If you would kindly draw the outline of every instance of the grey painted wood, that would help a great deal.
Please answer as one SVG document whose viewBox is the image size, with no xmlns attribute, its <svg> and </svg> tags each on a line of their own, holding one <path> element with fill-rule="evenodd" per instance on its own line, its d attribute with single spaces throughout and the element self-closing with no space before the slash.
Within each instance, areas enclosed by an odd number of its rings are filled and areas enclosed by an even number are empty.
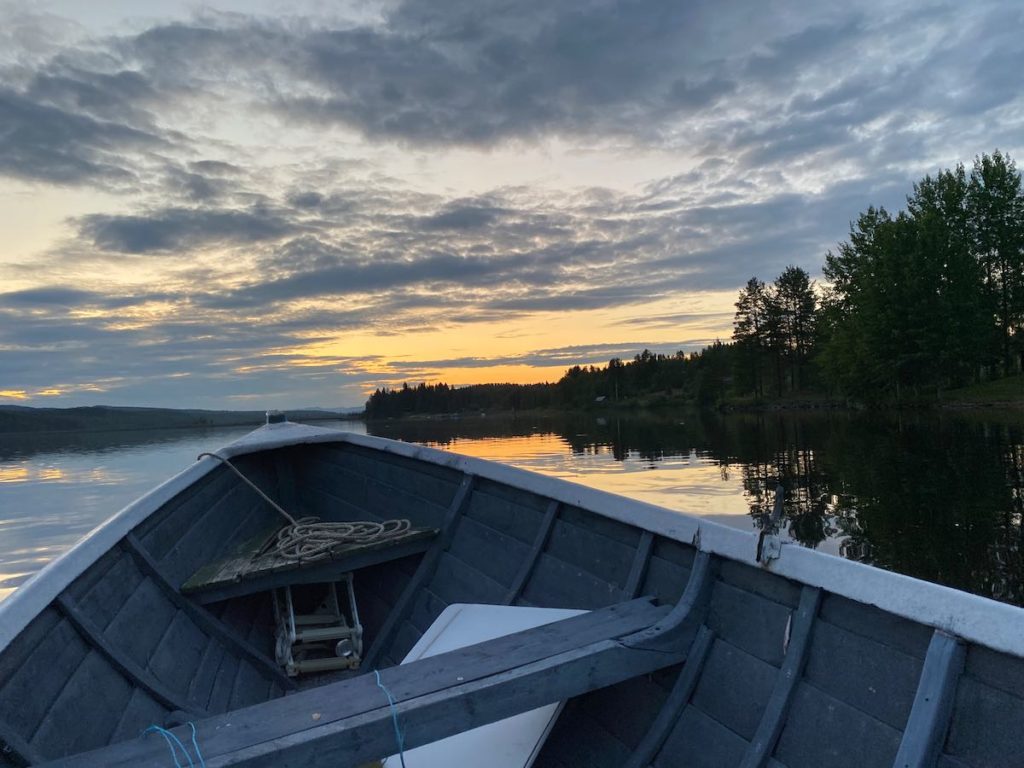
<svg viewBox="0 0 1024 768">
<path fill-rule="evenodd" d="M 157 702 L 140 688 L 135 688 L 116 726 L 110 736 L 110 744 L 136 737 L 148 726 L 154 724 L 166 727 L 166 718 L 169 711 Z"/>
<path fill-rule="evenodd" d="M 443 509 L 447 506 L 462 477 L 462 472 L 434 464 L 358 446 L 335 446 L 325 445 L 316 450 L 338 465 L 345 467 L 375 483 L 401 489 L 416 487 L 418 495 L 426 501 Z"/>
<path fill-rule="evenodd" d="M 672 690 L 644 738 L 630 757 L 624 768 L 645 768 L 651 764 L 662 747 L 684 708 L 687 704 L 694 690 L 714 640 L 714 633 L 706 627 L 701 626 L 686 657 L 686 662 Z"/>
<path fill-rule="evenodd" d="M 237 484 L 237 478 L 221 465 L 185 489 L 173 499 L 151 515 L 136 528 L 135 532 L 146 545 L 158 560 L 163 558 L 174 544 L 203 511 L 215 504 Z"/>
<path fill-rule="evenodd" d="M 238 481 L 228 492 L 195 518 L 193 522 L 170 547 L 166 555 L 158 559 L 169 579 L 178 588 L 198 567 L 222 554 L 223 541 L 236 530 L 238 521 L 258 505 L 266 507 L 266 502 L 247 486 Z"/>
<path fill-rule="evenodd" d="M 819 615 L 819 620 L 815 627 L 804 673 L 805 681 L 834 697 L 885 723 L 900 732 L 905 729 L 922 671 L 923 660 L 909 656 L 895 647 L 878 642 L 860 634 L 841 629 Z"/>
<path fill-rule="evenodd" d="M 447 547 L 454 535 L 456 524 L 470 502 L 475 484 L 475 476 L 465 474 L 452 499 L 440 532 L 424 555 L 415 573 L 407 584 L 380 631 L 374 639 L 362 662 L 363 669 L 373 669 L 385 653 L 395 634 L 408 615 L 414 600 L 421 587 L 432 577 L 442 553 Z"/>
<path fill-rule="evenodd" d="M 601 518 L 591 513 L 586 515 L 576 513 L 577 523 L 569 523 L 564 511 L 555 522 L 544 551 L 548 555 L 558 559 L 579 571 L 587 572 L 612 586 L 616 592 L 615 600 L 621 599 L 622 590 L 628 577 L 635 554 L 637 535 L 632 545 L 599 533 Z"/>
<path fill-rule="evenodd" d="M 825 593 L 820 612 L 820 618 L 849 632 L 866 637 L 882 645 L 894 647 L 908 656 L 923 660 L 931 640 L 932 628 L 887 612 L 874 606 L 862 603 L 831 593 Z"/>
<path fill-rule="evenodd" d="M 721 563 L 719 575 L 723 582 L 737 588 L 760 596 L 791 609 L 797 608 L 801 594 L 801 584 L 789 580 L 762 568 L 723 559 Z"/>
<path fill-rule="evenodd" d="M 30 742 L 45 754 L 51 756 L 77 753 L 106 745 L 130 699 L 133 687 L 130 681 L 113 671 L 102 653 L 95 650 L 89 653 L 71 676 Z"/>
<path fill-rule="evenodd" d="M 439 556 L 433 577 L 429 583 L 429 589 L 450 605 L 457 602 L 472 603 L 497 604 L 501 602 L 507 586 L 497 582 L 484 573 L 480 571 L 446 551 Z"/>
<path fill-rule="evenodd" d="M 782 664 L 785 651 L 785 637 L 787 625 L 791 620 L 792 608 L 767 599 L 760 595 L 738 588 L 719 580 L 713 590 L 708 625 L 727 641 L 749 653 L 776 667 Z"/>
<path fill-rule="evenodd" d="M 43 757 L 24 739 L 4 722 L 0 720 L 0 756 L 18 766 L 25 766 L 43 762 Z"/>
<path fill-rule="evenodd" d="M 503 594 L 513 581 L 530 547 L 521 542 L 493 529 L 478 521 L 463 515 L 459 520 L 454 536 L 447 552 L 503 586 Z"/>
<path fill-rule="evenodd" d="M 681 764 L 688 768 L 725 768 L 737 765 L 746 747 L 746 741 L 741 737 L 696 707 L 690 706 L 685 708 L 654 763 L 654 768 L 678 768 Z M 814 768 L 834 768 L 828 763 L 813 764 Z M 811 768 L 812 766 L 801 765 L 788 768 Z M 681 763 L 680 756 L 685 756 L 685 762 Z"/>
<path fill-rule="evenodd" d="M 146 550 L 134 534 L 128 534 L 122 542 L 122 546 L 133 558 L 141 571 L 159 586 L 164 594 L 176 608 L 185 613 L 199 628 L 222 643 L 236 653 L 246 658 L 263 671 L 265 677 L 273 680 L 288 690 L 296 687 L 294 681 L 287 677 L 276 664 L 226 625 L 214 617 L 206 610 L 182 595 L 173 586 L 159 565 Z"/>
<path fill-rule="evenodd" d="M 91 647 L 103 655 L 113 668 L 131 682 L 147 691 L 153 698 L 170 709 L 177 709 L 194 712 L 198 715 L 206 715 L 205 711 L 187 704 L 184 697 L 171 690 L 133 660 L 130 656 L 114 646 L 91 621 L 77 607 L 62 595 L 56 599 L 55 604 L 80 634 L 84 637 Z"/>
<path fill-rule="evenodd" d="M 658 621 L 669 611 L 646 600 L 636 600 L 386 670 L 381 677 L 395 699 L 408 748 L 649 672 L 681 661 L 687 649 L 672 653 L 631 648 L 621 640 Z M 373 673 L 337 682 L 195 723 L 207 765 L 353 765 L 395 752 L 392 713 Z M 149 740 L 135 740 L 56 763 L 65 766 L 132 766 L 158 764 L 167 758 L 165 745 Z M 188 739 L 191 731 L 182 727 L 177 734 Z"/>
<path fill-rule="evenodd" d="M 73 625 L 53 608 L 47 608 L 43 616 L 45 620 L 40 628 L 45 630 L 44 634 L 34 636 L 30 653 L 18 660 L 17 668 L 0 691 L 0 719 L 15 733 L 30 741 L 68 681 L 90 652 L 89 645 L 75 629 Z"/>
<path fill-rule="evenodd" d="M 111 569 L 105 572 L 103 578 L 86 591 L 77 590 L 77 582 L 69 586 L 67 593 L 85 614 L 89 616 L 98 627 L 105 631 L 118 612 L 141 584 L 144 576 L 135 565 L 130 557 L 115 546 L 108 554 L 117 560 Z"/>
<path fill-rule="evenodd" d="M 800 680 L 796 687 L 791 704 L 788 717 L 775 749 L 774 758 L 790 768 L 857 768 L 891 766 L 899 747 L 901 732 L 810 684 Z"/>
<path fill-rule="evenodd" d="M 894 768 L 934 768 L 942 748 L 949 725 L 958 681 L 964 667 L 965 647 L 957 638 L 936 629 L 933 635 L 926 657 L 920 681 L 904 734 L 894 764 Z"/>
<path fill-rule="evenodd" d="M 780 670 L 739 648 L 717 635 L 690 704 L 738 735 L 747 743 L 753 738 L 762 719 Z"/>
<path fill-rule="evenodd" d="M 300 506 L 297 492 L 292 455 L 286 451 L 278 451 L 273 454 L 272 464 L 276 478 L 277 492 L 277 498 L 282 507 L 298 520 L 305 514 Z"/>
<path fill-rule="evenodd" d="M 212 713 L 222 713 L 228 711 L 230 697 L 241 663 L 239 658 L 231 654 L 224 654 L 214 677 L 210 698 L 208 704 L 208 710 Z"/>
<path fill-rule="evenodd" d="M 705 552 L 699 552 L 694 562 L 689 579 L 681 597 L 668 615 L 661 621 L 647 630 L 627 640 L 632 647 L 671 650 L 682 646 L 687 647 L 706 617 L 712 588 L 715 578 L 715 566 L 712 556 Z"/>
<path fill-rule="evenodd" d="M 670 667 L 662 671 L 672 677 L 668 691 L 653 682 L 650 675 L 634 677 L 621 683 L 591 692 L 568 702 L 545 742 L 535 764 L 536 768 L 550 768 L 561 763 L 580 765 L 581 761 L 577 757 L 579 746 L 575 720 L 567 716 L 574 712 L 584 714 L 625 747 L 625 756 L 590 754 L 591 763 L 581 763 L 588 768 L 621 768 L 644 738 L 665 702 L 673 683 L 678 677 L 679 667 Z"/>
<path fill-rule="evenodd" d="M 554 730 L 545 741 L 544 751 L 558 754 L 558 764 L 571 768 L 620 768 L 626 763 L 632 750 L 622 742 L 595 717 L 596 712 L 592 709 L 586 709 L 579 705 L 588 695 L 568 703 L 559 717 Z M 534 764 L 539 768 L 550 765 L 550 761 L 542 757 Z"/>
<path fill-rule="evenodd" d="M 414 528 L 393 539 L 348 545 L 339 548 L 332 557 L 312 562 L 301 563 L 268 553 L 258 557 L 262 541 L 245 551 L 201 567 L 183 584 L 180 591 L 202 604 L 207 604 L 296 584 L 311 584 L 337 581 L 343 574 L 427 551 L 437 529 Z"/>
<path fill-rule="evenodd" d="M 1020 735 L 1024 718 L 1024 699 L 979 681 L 966 672 L 958 683 L 952 720 L 944 749 L 949 756 L 958 758 L 977 768 L 1021 768 L 1021 748 Z M 974 648 L 968 651 L 969 658 Z"/>
<path fill-rule="evenodd" d="M 570 608 L 591 610 L 613 604 L 621 600 L 622 594 L 619 586 L 578 568 L 546 552 L 542 552 L 521 597 L 520 603 L 527 603 L 541 607 Z"/>
<path fill-rule="evenodd" d="M 478 480 L 470 506 L 466 511 L 466 515 L 515 538 L 528 545 L 532 545 L 550 500 L 531 492 L 506 486 L 490 481 Z"/>
<path fill-rule="evenodd" d="M 800 603 L 791 620 L 788 648 L 774 688 L 758 728 L 744 756 L 741 768 L 763 768 L 773 750 L 784 725 L 796 684 L 802 675 L 808 652 L 812 630 L 821 602 L 821 589 L 804 587 L 801 594 Z"/>
<path fill-rule="evenodd" d="M 420 592 L 415 601 L 412 609 L 408 618 L 409 622 L 421 632 L 425 632 L 448 605 L 446 602 L 425 587 Z"/>
<path fill-rule="evenodd" d="M 645 577 L 653 548 L 654 534 L 649 531 L 644 530 L 638 543 L 633 561 L 623 589 L 623 596 L 628 599 L 638 596 Z"/>
<path fill-rule="evenodd" d="M 200 663 L 208 638 L 183 612 L 179 611 L 175 615 L 145 666 L 152 675 L 174 691 L 187 691 L 193 675 Z"/>
<path fill-rule="evenodd" d="M 350 446 L 343 450 L 326 447 L 317 452 L 317 456 L 352 476 L 358 490 L 352 500 L 369 513 L 384 519 L 408 517 L 416 526 L 436 528 L 443 517 L 447 503 L 456 485 L 450 480 L 442 480 L 429 473 L 430 465 L 411 463 L 400 457 L 366 451 Z M 328 490 L 344 488 L 347 496 L 349 483 L 338 478 L 321 475 L 319 483 Z"/>
<path fill-rule="evenodd" d="M 522 565 L 511 585 L 504 599 L 506 605 L 513 605 L 521 594 L 532 572 L 538 558 L 543 550 L 559 510 L 559 502 L 551 500 L 548 505 L 529 553 L 523 560 Z"/>
</svg>

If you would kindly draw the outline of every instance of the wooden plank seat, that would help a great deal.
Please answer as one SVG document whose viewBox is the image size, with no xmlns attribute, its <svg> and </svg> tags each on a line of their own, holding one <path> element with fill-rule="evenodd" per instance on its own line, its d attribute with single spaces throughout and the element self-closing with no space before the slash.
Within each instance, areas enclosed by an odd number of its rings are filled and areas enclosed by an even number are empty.
<svg viewBox="0 0 1024 768">
<path fill-rule="evenodd" d="M 276 528 L 249 541 L 227 558 L 200 566 L 182 585 L 180 590 L 200 603 L 205 604 L 286 586 L 337 581 L 345 573 L 425 552 L 439 531 L 435 528 L 411 528 L 403 534 L 379 541 L 343 545 L 334 550 L 328 558 L 305 562 L 286 559 L 273 552 L 262 553 L 265 546 L 276 534 Z"/>
<path fill-rule="evenodd" d="M 672 634 L 671 648 L 650 648 L 651 633 L 669 622 L 678 627 L 679 611 L 640 598 L 384 670 L 379 678 L 372 672 L 195 722 L 196 739 L 207 767 L 295 765 L 341 767 L 358 765 L 397 752 L 394 717 L 399 719 L 406 750 L 486 724 L 685 661 L 694 633 Z M 46 764 L 52 767 L 72 768 L 157 766 L 168 764 L 167 743 L 157 735 L 151 734 Z M 184 744 L 192 744 L 192 728 L 187 724 L 172 730 Z"/>
</svg>

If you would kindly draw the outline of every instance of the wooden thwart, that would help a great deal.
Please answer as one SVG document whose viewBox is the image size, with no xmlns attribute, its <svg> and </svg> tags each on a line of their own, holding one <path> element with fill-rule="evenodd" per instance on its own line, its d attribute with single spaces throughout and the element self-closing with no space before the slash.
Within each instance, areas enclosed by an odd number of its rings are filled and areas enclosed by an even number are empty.
<svg viewBox="0 0 1024 768">
<path fill-rule="evenodd" d="M 182 586 L 181 591 L 203 604 L 210 603 L 290 585 L 336 581 L 342 574 L 426 551 L 439 530 L 432 528 L 414 528 L 398 536 L 368 543 L 345 545 L 334 551 L 331 557 L 310 562 L 304 562 L 286 559 L 274 553 L 259 554 L 269 536 L 256 539 L 247 549 L 223 560 L 200 567 Z"/>
<path fill-rule="evenodd" d="M 689 647 L 684 645 L 671 651 L 636 648 L 627 642 L 631 636 L 663 620 L 670 608 L 656 606 L 648 599 L 638 599 L 383 671 L 381 677 L 394 699 L 407 749 L 668 666 L 684 661 Z M 366 674 L 197 722 L 197 738 L 208 766 L 301 764 L 311 766 L 356 765 L 397 751 L 391 709 L 373 674 Z M 141 738 L 51 763 L 65 767 L 149 765 L 166 759 L 166 744 L 160 739 Z M 176 728 L 178 738 L 191 739 L 190 728 Z"/>
</svg>

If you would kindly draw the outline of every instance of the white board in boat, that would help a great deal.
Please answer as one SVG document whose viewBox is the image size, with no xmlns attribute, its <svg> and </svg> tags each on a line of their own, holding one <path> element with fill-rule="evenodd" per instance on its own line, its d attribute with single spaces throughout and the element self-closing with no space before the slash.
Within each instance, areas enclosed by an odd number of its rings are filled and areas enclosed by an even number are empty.
<svg viewBox="0 0 1024 768">
<path fill-rule="evenodd" d="M 490 768 L 529 768 L 538 754 L 564 703 L 555 703 L 409 750 L 405 754 L 405 768 L 458 768 L 462 766 L 486 765 Z M 402 664 L 536 627 L 587 612 L 582 610 L 467 604 L 453 604 L 445 609 L 404 658 Z M 396 754 L 384 762 L 390 768 L 401 764 Z"/>
</svg>

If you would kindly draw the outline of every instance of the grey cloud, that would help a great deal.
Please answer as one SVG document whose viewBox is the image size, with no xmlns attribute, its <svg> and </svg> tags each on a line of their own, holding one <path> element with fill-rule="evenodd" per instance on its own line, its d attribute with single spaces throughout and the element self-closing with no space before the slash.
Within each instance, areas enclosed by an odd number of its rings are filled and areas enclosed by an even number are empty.
<svg viewBox="0 0 1024 768">
<path fill-rule="evenodd" d="M 695 109 L 705 107 L 715 102 L 721 98 L 736 91 L 737 85 L 735 81 L 721 77 L 712 77 L 705 80 L 695 82 L 684 77 L 672 83 L 668 96 L 668 101 L 679 108 Z"/>
<path fill-rule="evenodd" d="M 100 120 L 136 124 L 150 123 L 152 118 L 142 105 L 157 99 L 157 94 L 147 79 L 137 72 L 124 70 L 111 73 L 96 72 L 73 66 L 66 66 L 35 74 L 24 95 L 31 100 L 50 104 L 69 111 L 88 114 Z"/>
<path fill-rule="evenodd" d="M 90 291 L 58 286 L 49 286 L 12 292 L 0 293 L 0 307 L 9 306 L 27 307 L 38 306 L 76 306 L 98 302 L 104 298 L 101 294 Z"/>
<path fill-rule="evenodd" d="M 288 202 L 297 208 L 304 209 L 312 209 L 320 207 L 325 201 L 324 195 L 318 192 L 312 191 L 305 191 L 292 194 L 288 198 Z"/>
<path fill-rule="evenodd" d="M 212 160 L 202 160 L 189 163 L 189 167 L 191 171 L 209 176 L 235 176 L 244 173 L 242 168 L 234 164 L 222 161 Z"/>
<path fill-rule="evenodd" d="M 854 17 L 840 23 L 826 24 L 813 24 L 797 32 L 771 42 L 767 46 L 768 52 L 753 55 L 746 64 L 746 76 L 761 80 L 776 80 L 783 76 L 799 76 L 801 69 L 810 63 L 818 65 L 823 60 L 837 59 L 836 54 L 841 53 L 867 34 L 867 29 L 860 18 Z"/>
<path fill-rule="evenodd" d="M 499 208 L 468 205 L 460 205 L 455 203 L 443 211 L 423 219 L 423 227 L 428 230 L 473 230 L 483 228 L 495 221 L 502 212 Z"/>
<path fill-rule="evenodd" d="M 136 180 L 133 164 L 124 157 L 125 152 L 151 150 L 166 146 L 166 140 L 158 135 L 120 123 L 97 119 L 81 112 L 67 110 L 38 101 L 9 88 L 0 87 L 0 174 L 28 180 L 67 184 L 126 185 Z"/>
<path fill-rule="evenodd" d="M 735 89 L 735 84 L 718 71 L 720 54 L 710 50 L 698 25 L 705 12 L 705 2 L 678 3 L 667 0 L 641 4 L 628 0 L 617 0 L 593 6 L 585 3 L 533 4 L 532 10 L 491 2 L 468 7 L 452 3 L 400 2 L 381 26 L 329 29 L 231 19 L 157 27 L 121 44 L 126 54 L 141 62 L 152 79 L 182 78 L 180 66 L 189 68 L 194 82 L 207 82 L 206 72 L 219 65 L 243 74 L 258 67 L 261 77 L 253 84 L 285 119 L 351 125 L 374 139 L 389 138 L 428 144 L 448 143 L 490 144 L 511 137 L 532 137 L 551 131 L 634 133 L 645 122 L 636 117 L 660 118 L 677 111 L 702 108 Z"/>
<path fill-rule="evenodd" d="M 219 209 L 167 208 L 145 215 L 120 215 L 92 214 L 79 219 L 78 224 L 82 235 L 104 250 L 135 254 L 178 251 L 218 244 L 245 244 L 279 239 L 296 233 L 303 228 L 278 211 L 257 208 L 246 210 Z"/>
</svg>

